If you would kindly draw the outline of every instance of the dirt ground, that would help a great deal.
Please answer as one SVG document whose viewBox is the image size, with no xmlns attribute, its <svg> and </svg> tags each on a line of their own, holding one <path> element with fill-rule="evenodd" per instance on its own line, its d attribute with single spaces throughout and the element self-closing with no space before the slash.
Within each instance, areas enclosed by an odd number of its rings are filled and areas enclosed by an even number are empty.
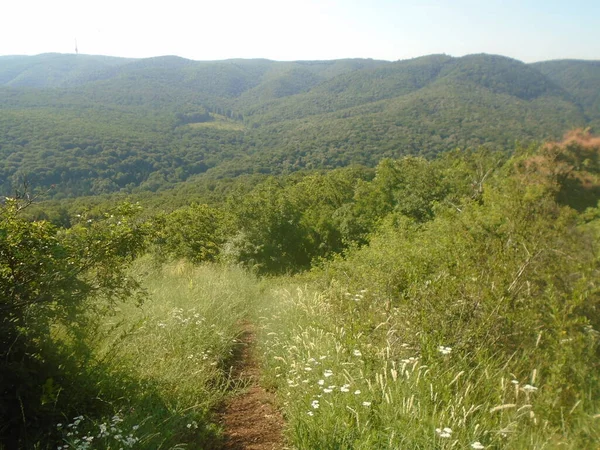
<svg viewBox="0 0 600 450">
<path fill-rule="evenodd" d="M 248 382 L 248 389 L 229 400 L 221 412 L 221 423 L 225 429 L 226 439 L 222 450 L 281 450 L 285 448 L 282 432 L 284 424 L 283 417 L 275 406 L 274 394 L 268 392 L 260 386 L 260 368 L 253 354 L 253 347 L 255 336 L 252 324 L 246 323 L 243 327 L 243 331 L 234 361 L 234 376 L 238 379 Z"/>
</svg>

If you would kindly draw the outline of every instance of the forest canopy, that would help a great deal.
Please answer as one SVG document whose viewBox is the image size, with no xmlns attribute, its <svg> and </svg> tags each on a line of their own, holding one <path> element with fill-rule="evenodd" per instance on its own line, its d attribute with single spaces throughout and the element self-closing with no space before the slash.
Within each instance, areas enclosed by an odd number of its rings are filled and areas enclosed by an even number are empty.
<svg viewBox="0 0 600 450">
<path fill-rule="evenodd" d="M 283 174 L 301 170 L 329 169 L 356 164 L 373 167 L 383 158 L 398 158 L 407 154 L 429 158 L 448 151 L 483 146 L 498 151 L 523 143 L 560 138 L 569 128 L 589 126 L 598 128 L 600 117 L 600 67 L 596 61 L 553 61 L 528 65 L 512 59 L 493 55 L 473 55 L 457 58 L 437 54 L 398 62 L 355 60 L 280 62 L 261 60 L 233 60 L 214 62 L 199 62 L 170 57 L 136 60 L 78 55 L 49 55 L 0 59 L 0 190 L 7 196 L 26 179 L 33 185 L 58 198 L 111 193 L 154 192 L 187 180 L 233 177 L 243 174 Z"/>
</svg>

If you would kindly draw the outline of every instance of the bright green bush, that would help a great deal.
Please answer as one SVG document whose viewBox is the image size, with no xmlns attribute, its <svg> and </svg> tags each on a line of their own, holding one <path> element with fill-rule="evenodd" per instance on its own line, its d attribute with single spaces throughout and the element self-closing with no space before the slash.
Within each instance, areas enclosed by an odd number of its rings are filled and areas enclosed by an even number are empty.
<svg viewBox="0 0 600 450">
<path fill-rule="evenodd" d="M 226 237 L 228 221 L 226 216 L 221 210 L 204 205 L 194 203 L 188 207 L 179 209 L 169 214 L 157 216 L 152 219 L 155 230 L 153 238 L 155 256 L 159 259 L 169 258 L 174 259 L 184 258 L 195 263 L 215 260 L 219 254 Z"/>
</svg>

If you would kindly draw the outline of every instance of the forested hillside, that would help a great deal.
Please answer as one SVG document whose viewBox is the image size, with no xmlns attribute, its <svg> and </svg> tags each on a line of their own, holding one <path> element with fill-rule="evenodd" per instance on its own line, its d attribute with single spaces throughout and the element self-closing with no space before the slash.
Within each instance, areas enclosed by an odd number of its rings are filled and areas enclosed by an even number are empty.
<svg viewBox="0 0 600 450">
<path fill-rule="evenodd" d="M 597 62 L 557 61 L 528 65 L 502 56 L 474 55 L 456 58 L 438 54 L 404 61 L 346 60 L 279 62 L 263 60 L 192 61 L 177 57 L 161 57 L 138 60 L 85 55 L 47 54 L 29 57 L 21 56 L 0 57 L 0 191 L 9 195 L 26 178 L 32 187 L 47 190 L 47 195 L 58 198 L 109 193 L 155 191 L 198 177 L 214 179 L 249 174 L 280 174 L 307 169 L 328 169 L 355 164 L 373 167 L 384 157 L 397 158 L 407 154 L 431 157 L 458 148 L 476 148 L 482 145 L 499 152 L 519 142 L 527 142 L 559 137 L 574 126 L 598 126 L 599 115 L 600 67 Z"/>
<path fill-rule="evenodd" d="M 600 439 L 600 138 L 576 129 L 559 142 L 509 147 L 502 152 L 484 148 L 444 152 L 431 159 L 415 156 L 381 160 L 374 168 L 351 166 L 330 170 L 185 183 L 172 190 L 138 196 L 139 204 L 108 196 L 36 203 L 32 192 L 19 192 L 0 203 L 0 449 L 79 450 L 127 448 L 153 450 L 161 448 L 234 449 L 223 411 L 230 398 L 249 395 L 259 382 L 270 393 L 270 410 L 247 406 L 236 411 L 241 422 L 267 418 L 267 411 L 281 411 L 279 444 L 261 448 L 336 449 L 595 449 Z M 250 375 L 240 355 L 245 352 L 255 358 Z M 258 445 L 254 435 L 241 448 Z"/>
<path fill-rule="evenodd" d="M 581 105 L 590 122 L 597 128 L 600 124 L 600 91 L 597 87 L 600 80 L 600 61 L 559 60 L 555 61 L 542 62 L 533 64 L 532 66 L 567 91 L 577 103 Z"/>
</svg>

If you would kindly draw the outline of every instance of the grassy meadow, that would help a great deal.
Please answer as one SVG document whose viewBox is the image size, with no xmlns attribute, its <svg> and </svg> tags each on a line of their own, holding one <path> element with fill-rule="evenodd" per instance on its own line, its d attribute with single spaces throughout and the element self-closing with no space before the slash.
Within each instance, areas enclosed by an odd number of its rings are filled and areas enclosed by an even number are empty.
<svg viewBox="0 0 600 450">
<path fill-rule="evenodd" d="M 107 415 L 102 419 L 90 419 L 84 416 L 68 417 L 55 425 L 62 438 L 64 449 L 103 449 L 138 448 L 142 449 L 211 448 L 218 445 L 221 430 L 214 424 L 214 412 L 224 399 L 238 388 L 229 375 L 229 364 L 238 333 L 238 323 L 246 317 L 259 293 L 255 278 L 240 269 L 208 266 L 196 266 L 183 262 L 171 263 L 158 268 L 147 258 L 136 262 L 132 270 L 147 291 L 147 299 L 140 305 L 122 303 L 116 311 L 97 324 L 87 338 L 91 354 L 85 368 L 95 384 L 99 399 L 106 404 Z"/>
</svg>

